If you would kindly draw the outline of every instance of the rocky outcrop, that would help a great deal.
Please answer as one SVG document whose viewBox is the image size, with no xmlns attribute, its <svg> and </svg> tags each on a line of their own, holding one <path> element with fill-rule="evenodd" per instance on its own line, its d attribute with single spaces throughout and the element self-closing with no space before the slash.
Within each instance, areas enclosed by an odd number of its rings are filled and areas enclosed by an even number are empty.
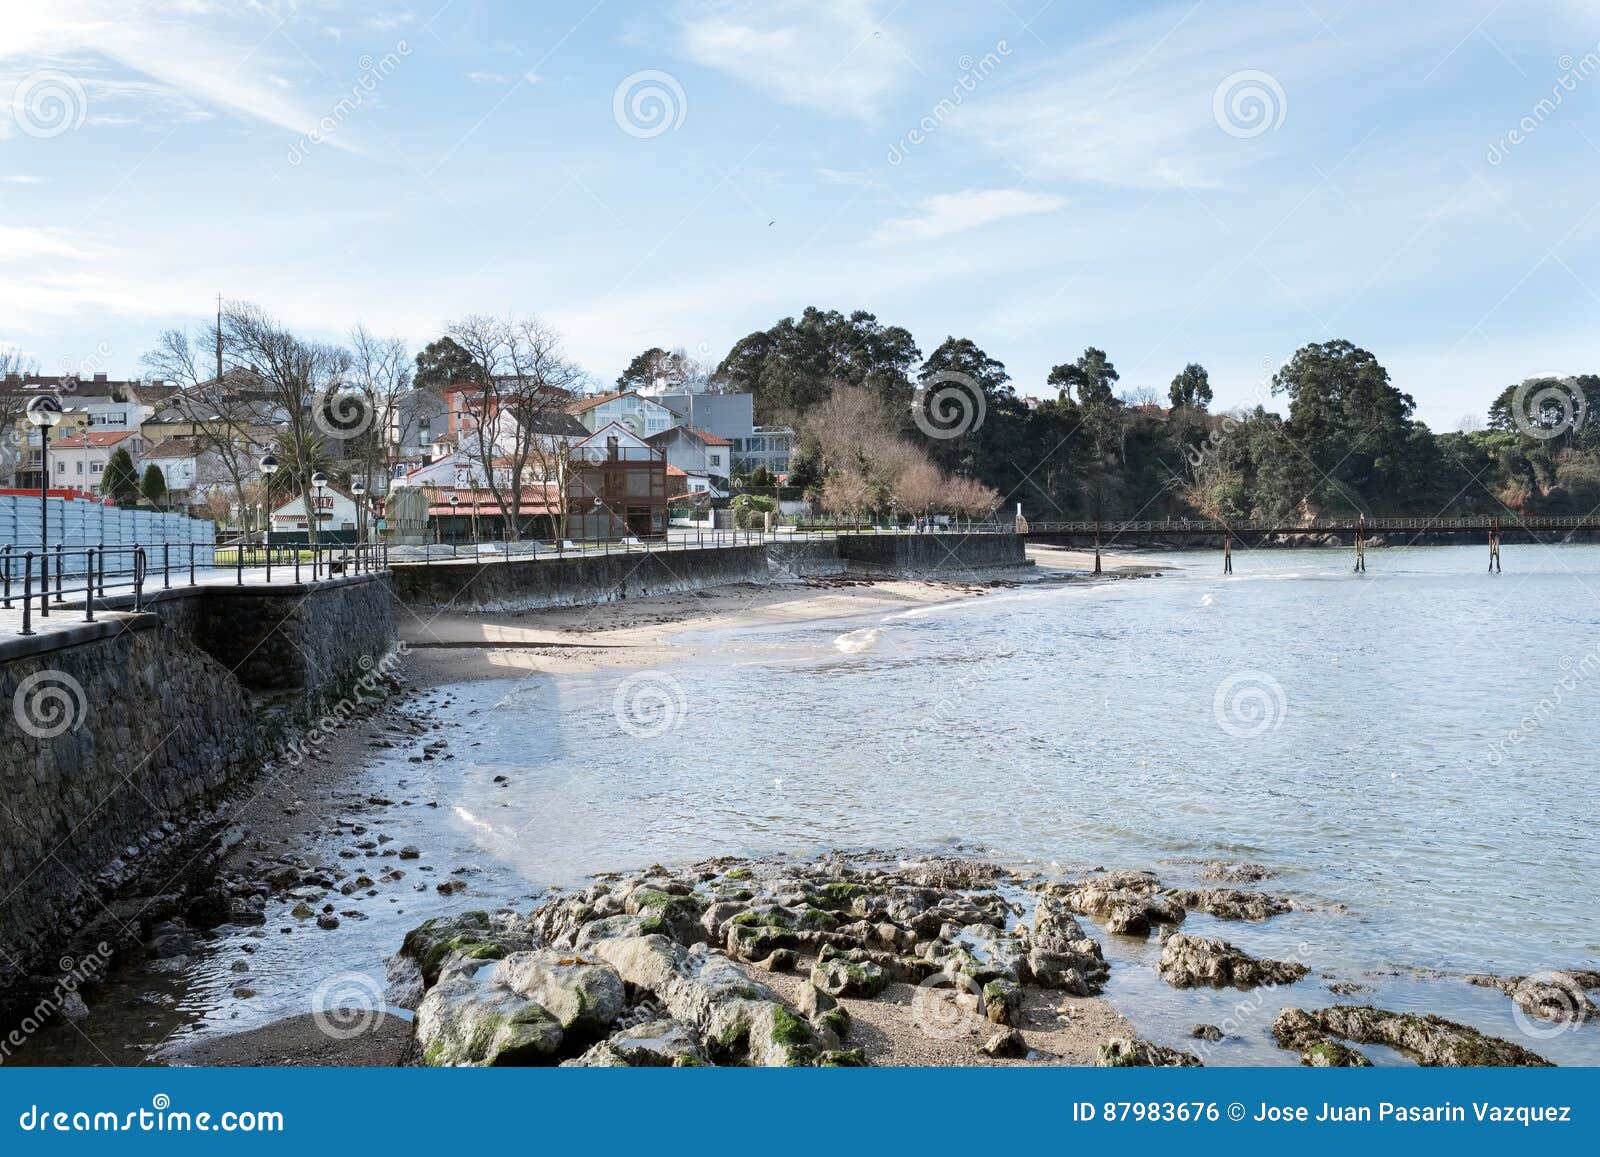
<svg viewBox="0 0 1600 1157">
<path fill-rule="evenodd" d="M 1190 1053 L 1154 1044 L 1146 1040 L 1131 1038 L 1113 1038 L 1098 1047 L 1096 1063 L 1097 1067 L 1201 1067 L 1202 1063 L 1199 1058 Z"/>
<path fill-rule="evenodd" d="M 1586 990 L 1600 988 L 1600 972 L 1589 970 L 1560 970 L 1529 976 L 1505 977 L 1477 974 L 1464 978 L 1471 984 L 1498 989 L 1508 995 L 1517 1006 L 1530 1015 L 1560 1024 L 1576 1024 L 1600 1016 L 1600 1012 L 1589 997 Z"/>
<path fill-rule="evenodd" d="M 1164 939 L 1158 970 L 1162 978 L 1175 987 L 1185 988 L 1198 986 L 1252 988 L 1265 984 L 1275 985 L 1292 983 L 1307 975 L 1308 969 L 1304 964 L 1253 958 L 1225 940 L 1175 933 Z"/>
<path fill-rule="evenodd" d="M 1399 1050 L 1423 1066 L 1528 1067 L 1550 1067 L 1550 1062 L 1519 1045 L 1480 1033 L 1477 1029 L 1438 1017 L 1395 1012 L 1364 1006 L 1336 1006 L 1319 1010 L 1284 1009 L 1275 1020 L 1271 1031 L 1280 1046 L 1300 1053 L 1303 1064 L 1321 1067 L 1366 1067 L 1371 1061 L 1342 1041 L 1385 1045 Z"/>
<path fill-rule="evenodd" d="M 1201 911 L 1220 919 L 1258 921 L 1290 911 L 1293 906 L 1287 898 L 1270 894 L 1226 887 L 1208 888 L 1168 889 L 1166 895 L 1186 909 Z"/>
<path fill-rule="evenodd" d="M 1104 924 L 1108 931 L 1131 936 L 1147 936 L 1154 927 L 1180 924 L 1185 916 L 1184 905 L 1159 891 L 1159 879 L 1148 871 L 1120 870 L 1079 882 L 1042 885 L 1043 892 L 1059 899 L 1073 912 L 1095 918 Z"/>
<path fill-rule="evenodd" d="M 529 917 L 475 912 L 415 928 L 390 965 L 393 997 L 403 993 L 418 1007 L 417 1046 L 424 1061 L 440 1064 L 560 1063 L 586 1066 L 729 1065 L 854 1065 L 865 1060 L 849 1043 L 852 1021 L 841 1001 L 873 999 L 892 983 L 916 985 L 951 977 L 974 996 L 972 1015 L 993 1027 L 995 1056 L 1015 1057 L 1030 1051 L 1017 1030 L 1027 984 L 1084 995 L 1099 991 L 1110 973 L 1104 955 L 1061 898 L 1040 894 L 1029 925 L 1016 924 L 1026 892 L 1008 876 L 1012 899 L 1001 893 L 1002 869 L 973 861 L 942 859 L 879 866 L 837 857 L 800 865 L 719 860 L 672 872 L 658 867 L 632 876 L 611 875 L 539 906 Z M 765 977 L 781 971 L 799 974 L 782 988 L 786 1001 Z"/>
<path fill-rule="evenodd" d="M 1026 953 L 1024 960 L 1026 977 L 1041 987 L 1063 990 L 1075 995 L 1088 995 L 1100 991 L 1110 973 L 1100 945 L 1086 934 L 1064 899 L 1045 892 L 1040 895 L 1035 909 L 1033 931 L 1025 940 Z"/>
</svg>

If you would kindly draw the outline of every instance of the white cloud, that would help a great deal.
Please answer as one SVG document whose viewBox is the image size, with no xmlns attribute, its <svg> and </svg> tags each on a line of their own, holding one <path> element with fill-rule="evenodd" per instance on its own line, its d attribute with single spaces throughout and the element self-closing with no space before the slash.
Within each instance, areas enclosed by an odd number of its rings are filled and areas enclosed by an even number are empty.
<svg viewBox="0 0 1600 1157">
<path fill-rule="evenodd" d="M 504 74 L 489 72 L 474 71 L 466 73 L 466 79 L 475 84 L 497 86 L 506 84 L 508 78 Z"/>
<path fill-rule="evenodd" d="M 262 9 L 248 14 L 223 32 L 216 14 L 190 0 L 54 0 L 48 5 L 29 0 L 0 0 L 0 24 L 7 32 L 0 44 L 0 62 L 9 62 L 4 75 L 14 82 L 39 67 L 83 67 L 84 58 L 110 60 L 156 83 L 103 91 L 101 104 L 141 95 L 147 104 L 155 91 L 166 90 L 170 104 L 222 108 L 299 134 L 309 129 L 319 116 L 285 94 L 282 74 L 273 70 L 267 44 L 289 18 Z M 115 120 L 130 115 L 126 111 L 98 109 L 94 115 Z"/>
<path fill-rule="evenodd" d="M 771 0 L 758 6 L 721 0 L 701 0 L 680 10 L 679 21 L 684 52 L 694 61 L 769 92 L 782 102 L 815 108 L 834 115 L 867 117 L 873 115 L 881 101 L 913 72 L 909 56 L 890 31 L 877 21 L 876 10 L 885 6 L 866 0 Z"/>
<path fill-rule="evenodd" d="M 1059 197 L 1016 189 L 971 190 L 958 193 L 934 195 L 923 200 L 916 215 L 888 220 L 873 236 L 873 241 L 881 243 L 912 242 L 932 240 L 980 228 L 999 221 L 1022 216 L 1054 212 L 1062 208 L 1065 202 Z"/>
</svg>

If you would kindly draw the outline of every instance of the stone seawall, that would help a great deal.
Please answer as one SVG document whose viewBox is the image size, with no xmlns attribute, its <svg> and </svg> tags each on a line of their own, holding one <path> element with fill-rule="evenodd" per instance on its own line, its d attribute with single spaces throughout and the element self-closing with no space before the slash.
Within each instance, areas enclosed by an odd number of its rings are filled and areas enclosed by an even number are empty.
<svg viewBox="0 0 1600 1157">
<path fill-rule="evenodd" d="M 1014 534 L 964 534 L 952 532 L 931 534 L 839 535 L 838 554 L 852 572 L 925 578 L 953 577 L 972 572 L 1028 566 L 1022 536 Z"/>
<path fill-rule="evenodd" d="M 6 806 L 0 809 L 0 1022 L 10 1021 L 51 986 L 61 952 L 97 958 L 104 943 L 112 956 L 137 943 L 145 926 L 182 908 L 189 893 L 204 885 L 229 838 L 230 801 L 275 749 L 382 660 L 394 644 L 394 598 L 381 578 L 362 577 L 309 586 L 274 588 L 182 588 L 153 592 L 139 613 L 108 611 L 97 621 L 26 638 L 0 638 L 0 711 L 7 713 L 0 748 L 0 783 Z"/>
<path fill-rule="evenodd" d="M 406 606 L 433 611 L 450 610 L 463 613 L 508 613 L 618 601 L 737 584 L 769 581 L 767 547 L 757 545 L 564 558 L 517 559 L 479 563 L 467 561 L 427 565 L 393 564 L 394 591 Z"/>
</svg>

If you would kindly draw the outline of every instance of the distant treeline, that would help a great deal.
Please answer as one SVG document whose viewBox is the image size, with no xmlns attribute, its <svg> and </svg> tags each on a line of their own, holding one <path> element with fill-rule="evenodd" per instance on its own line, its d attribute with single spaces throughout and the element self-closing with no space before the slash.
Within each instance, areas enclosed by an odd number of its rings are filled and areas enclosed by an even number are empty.
<svg viewBox="0 0 1600 1157">
<path fill-rule="evenodd" d="M 1258 406 L 1228 414 L 1211 413 L 1212 392 L 1205 368 L 1191 363 L 1176 372 L 1165 395 L 1119 392 L 1119 374 L 1105 352 L 1092 348 L 1053 369 L 1046 382 L 1057 396 L 1031 405 L 1017 396 L 1004 365 L 967 339 L 949 337 L 925 358 L 906 329 L 881 324 L 871 313 L 808 310 L 740 340 L 712 374 L 712 387 L 753 393 L 758 421 L 793 424 L 802 446 L 790 482 L 823 493 L 832 474 L 869 471 L 872 438 L 841 438 L 839 426 L 862 427 L 863 399 L 870 400 L 896 437 L 918 448 L 941 470 L 980 481 L 1039 517 L 1114 519 L 1169 516 L 1278 517 L 1324 513 L 1465 514 L 1509 509 L 1529 513 L 1587 513 L 1600 505 L 1600 377 L 1534 379 L 1507 386 L 1489 406 L 1482 429 L 1437 435 L 1413 417 L 1414 400 L 1398 390 L 1373 354 L 1344 340 L 1305 345 L 1271 376 L 1270 391 L 1287 402 L 1287 418 Z"/>
</svg>

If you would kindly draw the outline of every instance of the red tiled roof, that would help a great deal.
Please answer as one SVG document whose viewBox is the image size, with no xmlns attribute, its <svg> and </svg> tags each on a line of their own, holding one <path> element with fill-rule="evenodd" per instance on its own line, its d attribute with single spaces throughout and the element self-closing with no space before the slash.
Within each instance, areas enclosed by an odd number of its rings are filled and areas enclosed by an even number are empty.
<svg viewBox="0 0 1600 1157">
<path fill-rule="evenodd" d="M 112 446 L 138 433 L 138 431 L 101 431 L 99 432 L 80 432 L 65 436 L 54 443 L 57 448 L 76 448 Z"/>
<path fill-rule="evenodd" d="M 711 433 L 701 428 L 695 427 L 686 427 L 707 445 L 731 447 L 731 443 L 726 439 Z"/>
</svg>

